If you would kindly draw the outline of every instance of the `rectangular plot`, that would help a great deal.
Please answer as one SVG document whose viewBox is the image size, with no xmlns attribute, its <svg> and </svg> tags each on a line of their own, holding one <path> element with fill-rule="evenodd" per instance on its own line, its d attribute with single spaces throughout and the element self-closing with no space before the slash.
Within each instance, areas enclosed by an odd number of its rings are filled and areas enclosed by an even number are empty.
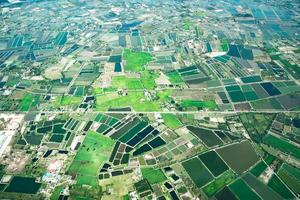
<svg viewBox="0 0 300 200">
<path fill-rule="evenodd" d="M 233 103 L 234 102 L 242 102 L 246 100 L 245 96 L 244 96 L 243 92 L 239 91 L 232 91 L 228 93 L 230 94 L 229 95 Z"/>
<path fill-rule="evenodd" d="M 237 179 L 236 181 L 229 186 L 230 190 L 240 199 L 255 200 L 260 200 L 260 198 L 257 194 L 253 192 L 249 186 L 241 179 Z"/>
<path fill-rule="evenodd" d="M 193 158 L 189 160 L 182 163 L 182 165 L 186 171 L 189 175 L 192 180 L 195 184 L 196 186 L 201 187 L 203 186 L 212 180 L 213 180 L 213 177 L 209 172 L 198 158 Z"/>
<path fill-rule="evenodd" d="M 121 128 L 114 133 L 111 137 L 114 139 L 118 139 L 120 137 L 130 129 L 134 126 L 140 122 L 140 119 L 136 117 L 133 119 L 131 119 L 133 120 L 129 122 Z"/>
<path fill-rule="evenodd" d="M 283 199 L 280 196 L 256 178 L 256 177 L 249 173 L 247 173 L 247 174 L 243 176 L 243 180 L 253 189 L 255 190 L 257 194 L 261 196 L 263 199 L 267 199 L 278 200 Z"/>
<path fill-rule="evenodd" d="M 245 141 L 243 142 L 224 147 L 217 150 L 217 152 L 229 166 L 230 167 L 237 173 L 241 174 L 255 164 L 259 159 L 258 155 L 257 155 L 249 141 Z"/>
<path fill-rule="evenodd" d="M 143 121 L 142 122 L 138 124 L 127 132 L 127 133 L 123 135 L 120 139 L 120 141 L 124 142 L 125 143 L 127 142 L 134 136 L 139 132 L 145 127 L 147 126 L 147 122 Z"/>
<path fill-rule="evenodd" d="M 215 151 L 212 151 L 199 155 L 200 160 L 201 160 L 210 171 L 216 177 L 223 173 L 224 172 L 229 169 L 228 167 L 219 156 Z"/>
<path fill-rule="evenodd" d="M 270 96 L 273 96 L 281 94 L 280 92 L 272 83 L 268 82 L 266 83 L 262 83 L 260 84 L 267 92 Z"/>
<path fill-rule="evenodd" d="M 215 146 L 223 143 L 215 134 L 214 132 L 210 130 L 197 127 L 189 126 L 187 126 L 188 130 L 189 130 L 196 136 L 201 140 L 209 147 Z"/>
<path fill-rule="evenodd" d="M 269 97 L 269 94 L 262 88 L 260 84 L 253 84 L 252 86 L 259 98 L 265 98 Z"/>
</svg>

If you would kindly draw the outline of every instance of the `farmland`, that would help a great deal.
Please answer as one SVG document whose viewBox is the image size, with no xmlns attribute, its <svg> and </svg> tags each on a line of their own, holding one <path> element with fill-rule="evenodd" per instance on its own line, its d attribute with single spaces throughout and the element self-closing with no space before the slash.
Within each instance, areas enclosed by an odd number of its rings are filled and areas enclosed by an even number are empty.
<svg viewBox="0 0 300 200">
<path fill-rule="evenodd" d="M 112 0 L 108 1 L 66 0 L 53 1 L 39 0 L 0 0 L 0 199 L 31 200 L 196 200 L 295 200 L 300 198 L 300 17 L 300 0 L 191 0 Z"/>
</svg>

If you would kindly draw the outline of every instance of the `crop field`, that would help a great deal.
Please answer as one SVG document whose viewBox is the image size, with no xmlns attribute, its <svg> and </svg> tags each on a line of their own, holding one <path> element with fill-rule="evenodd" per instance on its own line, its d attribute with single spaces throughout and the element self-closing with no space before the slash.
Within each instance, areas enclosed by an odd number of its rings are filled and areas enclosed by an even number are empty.
<svg viewBox="0 0 300 200">
<path fill-rule="evenodd" d="M 205 101 L 189 100 L 182 100 L 180 104 L 183 108 L 191 108 L 191 107 L 204 109 L 206 108 L 210 110 L 215 110 L 217 107 L 217 105 L 214 100 L 209 101 Z"/>
<path fill-rule="evenodd" d="M 279 194 L 284 198 L 287 199 L 291 199 L 295 198 L 293 194 L 291 192 L 282 182 L 275 173 L 274 175 L 273 173 L 273 175 L 269 181 L 267 185 Z"/>
<path fill-rule="evenodd" d="M 26 111 L 30 110 L 30 108 L 35 106 L 39 104 L 39 100 L 40 96 L 31 94 L 30 93 L 26 93 L 21 102 L 20 107 L 20 111 Z"/>
<path fill-rule="evenodd" d="M 240 143 L 235 144 L 222 148 L 218 149 L 217 152 L 227 164 L 231 168 L 237 173 L 240 174 L 248 169 L 256 163 L 259 159 L 258 155 L 257 155 L 249 141 L 245 141 Z"/>
<path fill-rule="evenodd" d="M 154 184 L 163 182 L 163 181 L 167 180 L 166 176 L 164 174 L 161 169 L 145 168 L 141 168 L 141 170 L 143 178 L 147 179 L 150 184 Z"/>
<path fill-rule="evenodd" d="M 129 78 L 122 76 L 115 76 L 117 77 L 113 77 L 112 82 L 112 86 L 113 88 L 124 89 L 128 89 L 132 90 L 139 89 L 143 89 L 143 86 L 140 80 L 141 79 L 135 78 Z"/>
<path fill-rule="evenodd" d="M 127 96 L 119 96 L 115 93 L 108 93 L 103 95 L 97 96 L 96 101 L 96 107 L 98 111 L 106 111 L 110 108 L 118 108 L 131 107 L 136 111 L 159 111 L 160 109 L 159 101 L 150 101 L 146 99 L 143 92 L 129 92 Z"/>
<path fill-rule="evenodd" d="M 137 72 L 141 71 L 145 69 L 144 66 L 149 62 L 153 60 L 153 58 L 149 53 L 143 52 L 135 52 L 128 49 L 125 49 L 123 55 L 126 62 L 125 69 L 125 71 L 133 71 Z"/>
<path fill-rule="evenodd" d="M 289 165 L 285 164 L 280 168 L 280 169 L 278 173 L 279 177 L 292 189 L 295 193 L 300 194 L 300 170 L 293 167 Z"/>
<path fill-rule="evenodd" d="M 204 193 L 209 197 L 211 197 L 215 194 L 225 186 L 229 184 L 233 181 L 235 180 L 236 176 L 233 171 L 229 170 L 230 171 L 227 171 L 211 182 L 209 183 L 205 186 L 203 188 Z"/>
<path fill-rule="evenodd" d="M 223 173 L 224 172 L 229 169 L 228 167 L 219 156 L 215 151 L 211 151 L 204 154 L 201 154 L 199 157 L 200 159 L 211 172 L 215 177 L 216 177 Z"/>
<path fill-rule="evenodd" d="M 283 139 L 281 139 L 270 134 L 268 134 L 263 138 L 263 142 L 266 144 L 287 154 L 289 154 L 297 158 L 300 158 L 300 149 L 294 145 Z"/>
<path fill-rule="evenodd" d="M 205 143 L 204 144 L 210 147 L 222 144 L 222 141 L 217 137 L 213 131 L 206 129 L 204 129 L 199 127 L 187 126 L 188 129 L 196 136 L 201 140 Z"/>
<path fill-rule="evenodd" d="M 182 163 L 182 165 L 193 181 L 196 186 L 201 187 L 203 186 L 212 180 L 213 180 L 213 176 L 212 175 L 205 167 L 201 161 L 197 158 L 193 158 L 189 160 Z"/>
<path fill-rule="evenodd" d="M 97 175 L 100 167 L 108 158 L 113 147 L 114 143 L 111 139 L 92 131 L 89 131 L 81 146 L 76 155 L 71 165 L 68 170 L 68 174 L 75 174 L 77 177 L 77 183 L 81 185 L 85 185 L 97 186 Z"/>
<path fill-rule="evenodd" d="M 162 113 L 162 117 L 164 121 L 164 122 L 168 127 L 172 129 L 176 129 L 182 126 L 182 124 L 179 119 L 178 119 L 176 115 L 167 113 L 163 114 Z"/>
<path fill-rule="evenodd" d="M 231 191 L 228 187 L 224 187 L 221 191 L 217 193 L 215 197 L 216 197 L 217 200 L 238 200 L 238 199 Z"/>
<path fill-rule="evenodd" d="M 242 179 L 237 179 L 234 183 L 230 184 L 229 188 L 239 199 L 256 200 L 260 200 L 261 198 L 254 192 L 252 190 Z"/>
<path fill-rule="evenodd" d="M 62 96 L 57 98 L 55 103 L 54 104 L 56 107 L 61 106 L 74 106 L 78 105 L 82 102 L 83 98 L 81 97 L 72 96 L 66 95 L 67 96 Z"/>
<path fill-rule="evenodd" d="M 243 176 L 243 180 L 263 199 L 269 199 L 278 200 L 282 199 L 282 197 L 262 182 L 254 176 L 249 173 L 247 173 L 247 174 Z"/>
<path fill-rule="evenodd" d="M 259 177 L 261 173 L 262 174 L 264 171 L 265 170 L 266 170 L 268 166 L 264 163 L 266 162 L 260 161 L 258 164 L 253 167 L 250 171 L 254 176 Z"/>
</svg>

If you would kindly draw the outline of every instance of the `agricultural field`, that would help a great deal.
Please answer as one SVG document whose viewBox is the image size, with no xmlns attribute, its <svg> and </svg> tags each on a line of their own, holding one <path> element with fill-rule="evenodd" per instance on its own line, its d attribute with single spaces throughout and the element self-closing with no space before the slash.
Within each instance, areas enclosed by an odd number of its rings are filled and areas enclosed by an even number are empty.
<svg viewBox="0 0 300 200">
<path fill-rule="evenodd" d="M 112 0 L 106 1 L 84 0 L 61 0 L 57 1 L 35 0 L 26 1 L 0 0 L 0 199 L 21 200 L 220 200 L 300 200 L 300 67 L 300 0 L 191 0 Z"/>
<path fill-rule="evenodd" d="M 82 185 L 87 185 L 94 186 L 98 185 L 97 178 L 97 173 L 100 167 L 107 159 L 110 154 L 110 152 L 114 143 L 111 139 L 105 137 L 100 135 L 93 131 L 89 131 L 74 159 L 71 165 L 68 170 L 68 173 L 76 175 L 77 184 Z"/>
</svg>

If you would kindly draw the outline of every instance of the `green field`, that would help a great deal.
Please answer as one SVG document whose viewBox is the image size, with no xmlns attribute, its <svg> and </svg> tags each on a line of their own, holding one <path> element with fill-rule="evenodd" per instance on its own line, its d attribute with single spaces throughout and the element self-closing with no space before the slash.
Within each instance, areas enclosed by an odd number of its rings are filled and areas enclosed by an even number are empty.
<svg viewBox="0 0 300 200">
<path fill-rule="evenodd" d="M 140 80 L 141 79 L 135 78 L 129 78 L 125 76 L 116 76 L 112 78 L 112 87 L 118 89 L 127 89 L 132 90 L 139 89 L 143 89 L 143 86 Z"/>
<path fill-rule="evenodd" d="M 168 127 L 172 129 L 176 129 L 182 126 L 182 124 L 176 115 L 168 113 L 164 113 L 166 114 L 162 114 L 162 119 L 163 117 L 164 122 Z"/>
<path fill-rule="evenodd" d="M 199 155 L 200 160 L 201 160 L 214 176 L 216 177 L 223 173 L 224 172 L 229 169 L 228 167 L 215 151 L 209 151 L 209 152 Z"/>
<path fill-rule="evenodd" d="M 168 179 L 166 177 L 164 174 L 161 169 L 147 168 L 141 168 L 141 170 L 143 178 L 147 179 L 150 184 L 154 184 L 162 182 Z"/>
<path fill-rule="evenodd" d="M 179 84 L 183 83 L 183 81 L 180 75 L 177 71 L 171 71 L 173 72 L 168 72 L 166 75 L 168 76 L 169 80 L 172 84 Z"/>
<path fill-rule="evenodd" d="M 240 199 L 255 200 L 260 200 L 260 197 L 254 192 L 251 189 L 242 179 L 237 179 L 236 181 L 229 186 L 230 190 Z"/>
<path fill-rule="evenodd" d="M 82 97 L 72 96 L 66 95 L 68 96 L 60 96 L 56 99 L 55 104 L 54 102 L 55 107 L 64 106 L 79 106 L 83 99 Z"/>
<path fill-rule="evenodd" d="M 36 106 L 38 105 L 40 96 L 31 94 L 32 93 L 26 93 L 21 102 L 19 106 L 20 111 L 28 111 L 31 107 Z"/>
<path fill-rule="evenodd" d="M 209 197 L 213 196 L 216 193 L 226 185 L 230 183 L 234 180 L 236 176 L 233 171 L 229 170 L 213 181 L 207 185 L 203 188 L 204 193 Z"/>
<path fill-rule="evenodd" d="M 137 91 L 131 91 L 130 93 L 129 91 L 127 96 L 119 96 L 116 92 L 103 94 L 96 97 L 96 110 L 101 111 L 106 111 L 110 108 L 118 108 L 131 107 L 136 111 L 159 111 L 160 109 L 160 103 L 158 100 L 150 101 L 145 96 L 143 92 Z"/>
<path fill-rule="evenodd" d="M 217 150 L 217 152 L 223 159 L 236 173 L 241 174 L 255 164 L 259 159 L 258 155 L 257 155 L 249 141 L 246 141 L 224 147 Z"/>
<path fill-rule="evenodd" d="M 295 198 L 293 194 L 290 191 L 282 182 L 277 176 L 278 175 L 273 174 L 273 175 L 269 181 L 268 184 L 269 188 L 270 187 L 284 198 L 287 199 L 291 199 Z"/>
<path fill-rule="evenodd" d="M 264 143 L 278 150 L 287 154 L 289 154 L 295 157 L 296 158 L 300 159 L 300 149 L 296 146 L 283 139 L 281 139 L 270 134 L 267 134 L 263 139 L 263 143 Z"/>
<path fill-rule="evenodd" d="M 259 177 L 261 173 L 265 171 L 264 170 L 268 167 L 267 166 L 263 161 L 260 161 L 257 165 L 250 170 L 251 173 L 257 177 Z"/>
<path fill-rule="evenodd" d="M 217 107 L 217 105 L 214 100 L 203 101 L 193 100 L 182 100 L 180 104 L 183 108 L 188 108 L 192 107 L 201 108 L 206 108 L 210 110 L 215 110 Z"/>
<path fill-rule="evenodd" d="M 128 49 L 125 49 L 123 55 L 124 60 L 125 58 L 126 63 L 125 67 L 125 71 L 128 71 L 139 72 L 144 70 L 144 66 L 149 62 L 153 60 L 153 58 L 150 53 L 144 52 L 135 52 Z"/>
<path fill-rule="evenodd" d="M 186 161 L 182 163 L 182 165 L 194 183 L 197 187 L 201 187 L 203 186 L 212 180 L 213 180 L 213 176 L 206 168 L 198 158 L 193 158 L 191 159 Z"/>
<path fill-rule="evenodd" d="M 89 131 L 81 146 L 76 155 L 70 167 L 69 166 L 68 174 L 73 174 L 77 175 L 76 180 L 77 178 L 77 184 L 84 185 L 97 186 L 97 182 L 99 169 L 104 162 L 108 159 L 111 151 L 114 145 L 114 141 L 93 131 Z"/>
<path fill-rule="evenodd" d="M 278 173 L 278 174 L 283 181 L 292 189 L 295 193 L 300 194 L 300 170 L 293 167 L 289 165 L 285 164 L 283 164 L 283 165 L 280 169 Z"/>
</svg>

